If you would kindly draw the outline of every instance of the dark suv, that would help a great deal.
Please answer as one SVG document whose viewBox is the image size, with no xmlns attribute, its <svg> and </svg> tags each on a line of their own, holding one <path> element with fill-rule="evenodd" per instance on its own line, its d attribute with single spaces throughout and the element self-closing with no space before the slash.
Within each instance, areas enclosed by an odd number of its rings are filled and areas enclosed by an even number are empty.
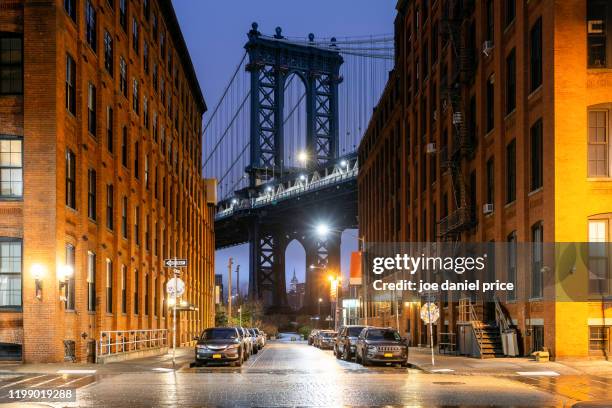
<svg viewBox="0 0 612 408">
<path fill-rule="evenodd" d="M 357 340 L 355 356 L 357 361 L 365 366 L 375 363 L 389 363 L 400 364 L 404 367 L 408 366 L 408 346 L 406 342 L 395 329 L 391 328 L 371 327 L 367 327 L 362 330 Z"/>
<path fill-rule="evenodd" d="M 343 358 L 343 360 L 350 361 L 354 357 L 355 353 L 355 348 L 358 336 L 361 332 L 366 326 L 350 325 L 341 328 L 336 339 L 334 347 L 334 353 L 337 359 Z"/>
<path fill-rule="evenodd" d="M 206 365 L 209 363 L 228 363 L 240 366 L 243 364 L 245 357 L 245 351 L 244 344 L 237 328 L 231 327 L 206 328 L 197 339 L 195 351 L 195 365 Z"/>
</svg>

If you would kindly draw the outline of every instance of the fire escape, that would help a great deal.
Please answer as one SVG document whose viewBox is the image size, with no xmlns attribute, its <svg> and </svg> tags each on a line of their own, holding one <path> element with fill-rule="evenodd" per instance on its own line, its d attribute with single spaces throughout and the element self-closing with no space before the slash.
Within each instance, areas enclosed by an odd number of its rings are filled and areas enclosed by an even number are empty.
<svg viewBox="0 0 612 408">
<path fill-rule="evenodd" d="M 456 240 L 462 232 L 471 229 L 475 224 L 475 215 L 470 206 L 474 204 L 468 201 L 468 192 L 462 168 L 463 162 L 471 158 L 474 152 L 475 144 L 474 130 L 467 120 L 466 110 L 467 106 L 466 100 L 469 93 L 469 87 L 474 78 L 475 64 L 474 48 L 469 46 L 468 32 L 469 28 L 469 18 L 474 8 L 474 0 L 448 0 L 441 21 L 441 33 L 450 44 L 448 49 L 451 53 L 451 70 L 450 75 L 445 72 L 441 79 L 441 94 L 443 107 L 451 110 L 453 127 L 451 134 L 450 147 L 444 146 L 440 152 L 442 167 L 450 172 L 455 208 L 451 210 L 447 216 L 439 221 L 438 225 L 439 237 L 445 240 Z"/>
</svg>

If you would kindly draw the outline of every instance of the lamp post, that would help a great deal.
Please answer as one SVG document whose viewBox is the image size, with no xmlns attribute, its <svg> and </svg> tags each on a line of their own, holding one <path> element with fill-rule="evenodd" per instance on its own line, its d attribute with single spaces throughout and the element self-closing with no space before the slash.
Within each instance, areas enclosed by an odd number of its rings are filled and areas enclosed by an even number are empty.
<svg viewBox="0 0 612 408">
<path fill-rule="evenodd" d="M 332 301 L 331 308 L 331 312 L 333 316 L 334 328 L 337 331 L 338 321 L 338 310 L 339 294 L 339 290 L 341 290 L 341 276 L 329 275 L 330 285 L 330 300 Z"/>
</svg>

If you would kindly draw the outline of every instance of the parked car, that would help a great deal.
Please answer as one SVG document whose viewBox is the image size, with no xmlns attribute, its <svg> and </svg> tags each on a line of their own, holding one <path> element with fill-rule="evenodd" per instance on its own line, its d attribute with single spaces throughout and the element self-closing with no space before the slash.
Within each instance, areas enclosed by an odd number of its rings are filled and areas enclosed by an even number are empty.
<svg viewBox="0 0 612 408">
<path fill-rule="evenodd" d="M 227 363 L 241 366 L 244 361 L 246 352 L 243 341 L 237 328 L 231 327 L 217 327 L 205 329 L 200 336 L 195 338 L 197 342 L 195 349 L 195 364 L 199 366 L 211 363 Z"/>
<path fill-rule="evenodd" d="M 253 344 L 252 339 L 250 335 L 246 329 L 242 327 L 237 327 L 238 330 L 243 341 L 246 353 L 245 354 L 245 360 L 249 360 L 248 359 L 253 353 Z"/>
<path fill-rule="evenodd" d="M 355 354 L 355 348 L 358 336 L 366 326 L 354 325 L 349 325 L 341 328 L 338 333 L 334 347 L 334 353 L 336 358 L 348 361 L 352 360 Z"/>
<path fill-rule="evenodd" d="M 315 339 L 315 346 L 322 349 L 332 349 L 334 345 L 337 332 L 330 330 L 320 330 Z"/>
<path fill-rule="evenodd" d="M 250 328 L 249 331 L 254 338 L 256 349 L 258 351 L 262 349 L 265 345 L 265 338 L 264 333 L 260 332 L 258 328 Z"/>
<path fill-rule="evenodd" d="M 317 334 L 320 330 L 316 329 L 312 329 L 310 333 L 307 340 L 308 340 L 308 345 L 314 345 L 314 338 L 315 338 Z"/>
<path fill-rule="evenodd" d="M 357 340 L 355 353 L 357 362 L 361 363 L 362 365 L 367 366 L 373 363 L 389 363 L 400 364 L 405 368 L 408 364 L 408 346 L 404 338 L 402 339 L 398 331 L 392 328 L 370 327 L 366 327 L 360 333 Z"/>
</svg>

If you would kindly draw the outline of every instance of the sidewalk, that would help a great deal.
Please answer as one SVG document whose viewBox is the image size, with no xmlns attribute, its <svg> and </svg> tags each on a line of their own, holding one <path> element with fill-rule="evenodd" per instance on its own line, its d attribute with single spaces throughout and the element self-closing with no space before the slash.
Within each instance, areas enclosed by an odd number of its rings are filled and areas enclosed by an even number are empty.
<svg viewBox="0 0 612 408">
<path fill-rule="evenodd" d="M 592 375 L 601 377 L 612 378 L 612 362 L 600 360 L 575 360 L 556 362 L 537 362 L 532 359 L 524 357 L 513 357 L 486 359 L 480 359 L 461 356 L 434 354 L 435 360 L 435 366 L 431 362 L 431 349 L 426 348 L 410 347 L 409 361 L 414 367 L 429 373 L 442 373 L 468 375 L 484 375 L 509 376 L 526 375 L 526 373 L 536 373 L 552 375 Z"/>
<path fill-rule="evenodd" d="M 167 354 L 124 361 L 104 364 L 84 363 L 42 363 L 38 364 L 6 363 L 0 363 L 0 375 L 19 373 L 38 374 L 55 374 L 62 370 L 68 370 L 69 372 L 80 371 L 94 371 L 96 375 L 142 372 L 152 371 L 153 372 L 167 372 L 172 370 L 172 351 L 171 348 Z M 176 368 L 177 370 L 187 365 L 193 361 L 194 354 L 193 347 L 176 348 Z"/>
</svg>

